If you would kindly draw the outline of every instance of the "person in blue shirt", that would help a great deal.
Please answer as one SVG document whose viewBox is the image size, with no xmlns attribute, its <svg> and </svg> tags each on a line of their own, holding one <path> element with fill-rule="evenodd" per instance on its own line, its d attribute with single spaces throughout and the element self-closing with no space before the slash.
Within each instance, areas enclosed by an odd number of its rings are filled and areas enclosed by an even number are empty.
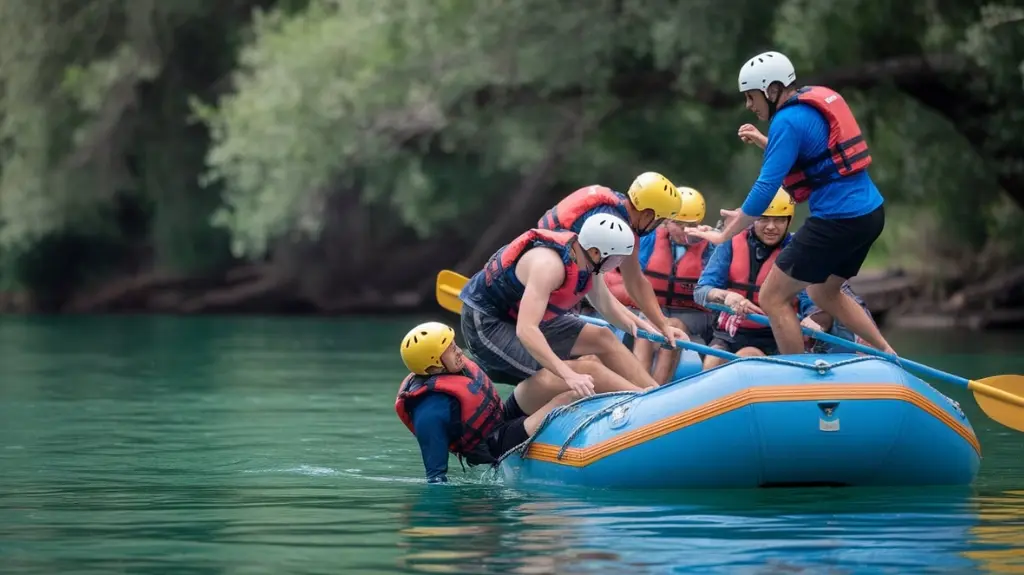
<svg viewBox="0 0 1024 575">
<path fill-rule="evenodd" d="M 402 381 L 394 406 L 398 417 L 415 436 L 419 445 L 428 483 L 447 483 L 448 453 L 453 453 L 471 465 L 492 464 L 502 455 L 532 437 L 548 414 L 557 407 L 568 404 L 579 397 L 574 391 L 561 392 L 542 389 L 527 390 L 529 383 L 520 384 L 503 404 L 492 381 L 472 360 L 466 358 L 456 342 L 454 328 L 439 322 L 426 322 L 415 327 L 403 338 L 400 348 L 401 359 L 411 373 Z M 543 397 L 546 402 L 534 409 L 529 403 Z M 592 356 L 587 361 L 597 362 Z"/>
<path fill-rule="evenodd" d="M 816 330 L 822 331 L 849 341 L 867 345 L 866 341 L 856 336 L 851 330 L 815 305 L 809 297 L 802 297 L 800 301 L 799 315 L 802 319 L 801 325 Z M 853 353 L 853 350 L 840 345 L 811 339 L 808 351 L 815 353 Z M 872 315 L 865 302 L 854 291 L 848 282 L 844 282 L 841 288 L 843 293 L 857 301 L 867 315 L 873 319 Z"/>
<path fill-rule="evenodd" d="M 716 248 L 698 281 L 693 298 L 702 307 L 716 302 L 732 308 L 734 314 L 719 314 L 709 346 L 745 356 L 777 355 L 779 351 L 771 329 L 745 317 L 749 314 L 762 314 L 760 300 L 764 285 L 772 267 L 794 236 L 789 231 L 794 211 L 794 205 L 788 193 L 780 187 L 772 202 L 752 225 Z M 703 369 L 710 369 L 725 362 L 721 358 L 705 356 Z M 790 302 L 791 313 L 797 309 L 800 298 L 806 298 L 806 292 L 800 291 Z M 803 339 L 801 335 L 801 353 L 803 350 Z"/>
<path fill-rule="evenodd" d="M 843 283 L 858 273 L 870 249 L 883 230 L 885 221 L 883 198 L 867 171 L 872 159 L 857 122 L 844 99 L 835 91 L 819 86 L 797 88 L 795 70 L 789 59 L 779 52 L 766 52 L 746 61 L 739 74 L 739 91 L 745 95 L 747 108 L 761 120 L 771 120 L 767 137 L 748 123 L 737 132 L 741 140 L 765 149 L 760 175 L 739 210 L 722 210 L 727 221 L 723 230 L 693 231 L 713 243 L 723 244 L 748 227 L 769 204 L 780 185 L 786 188 L 798 203 L 808 201 L 810 217 L 778 256 L 760 294 L 760 306 L 769 318 L 779 351 L 784 354 L 802 353 L 803 341 L 798 319 L 789 302 L 804 288 L 814 303 L 873 346 L 888 353 L 896 353 L 858 303 L 840 290 Z"/>
<path fill-rule="evenodd" d="M 638 249 L 638 260 L 643 273 L 652 287 L 662 312 L 673 327 L 684 330 L 692 341 L 708 343 L 712 336 L 712 313 L 695 302 L 693 296 L 697 281 L 715 249 L 715 245 L 685 232 L 685 225 L 700 225 L 705 217 L 706 205 L 702 194 L 693 188 L 681 187 L 677 189 L 682 200 L 678 214 L 664 221 L 655 233 L 641 237 Z M 659 348 L 654 343 L 644 339 L 635 339 L 632 350 L 641 364 L 648 367 L 654 380 L 660 385 L 664 385 L 675 372 L 682 354 L 682 349 Z M 621 273 L 616 270 L 607 274 L 605 280 L 610 292 L 623 304 L 642 317 L 646 319 L 628 294 Z"/>
</svg>

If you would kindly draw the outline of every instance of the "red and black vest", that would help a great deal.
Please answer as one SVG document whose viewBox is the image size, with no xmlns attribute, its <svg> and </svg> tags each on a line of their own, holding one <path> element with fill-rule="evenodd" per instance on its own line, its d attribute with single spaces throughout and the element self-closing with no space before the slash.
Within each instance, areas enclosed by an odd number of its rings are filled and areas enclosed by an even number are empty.
<svg viewBox="0 0 1024 575">
<path fill-rule="evenodd" d="M 769 257 L 762 262 L 758 268 L 754 250 L 751 249 L 749 236 L 754 233 L 749 227 L 735 236 L 731 239 L 732 256 L 728 276 L 727 290 L 738 293 L 756 305 L 759 305 L 759 290 L 782 250 L 782 242 L 773 248 Z M 772 329 L 769 327 L 763 326 L 749 319 L 745 319 L 738 325 L 739 329 L 748 330 Z"/>
<path fill-rule="evenodd" d="M 654 247 L 644 272 L 656 295 L 660 306 L 669 309 L 693 309 L 701 311 L 709 311 L 695 303 L 693 298 L 694 290 L 704 268 L 703 257 L 709 243 L 705 239 L 696 244 L 689 245 L 683 257 L 675 261 L 674 250 L 668 230 L 663 226 L 658 226 L 656 233 Z M 627 307 L 637 307 L 628 295 L 620 272 L 616 270 L 605 275 L 605 280 L 612 294 Z"/>
<path fill-rule="evenodd" d="M 565 277 L 563 283 L 550 294 L 547 309 L 543 317 L 544 321 L 570 312 L 589 292 L 593 285 L 593 272 L 583 270 L 577 263 L 571 249 L 576 242 L 576 234 L 566 231 L 552 231 L 541 229 L 530 229 L 493 254 L 482 271 L 472 278 L 463 291 L 463 301 L 469 300 L 478 304 L 482 303 L 489 313 L 516 318 L 525 287 L 515 274 L 516 265 L 524 253 L 536 247 L 545 247 L 553 249 L 560 255 L 565 267 Z"/>
<path fill-rule="evenodd" d="M 813 191 L 824 184 L 862 171 L 872 163 L 872 158 L 860 127 L 848 105 L 841 95 L 829 88 L 818 86 L 810 86 L 799 89 L 794 96 L 779 106 L 779 108 L 798 103 L 811 105 L 826 118 L 829 126 L 828 149 L 818 156 L 793 167 L 784 180 L 783 185 L 797 203 L 805 202 Z"/>
<path fill-rule="evenodd" d="M 465 369 L 463 374 L 445 374 L 430 376 L 411 374 L 404 379 L 399 389 L 395 404 L 397 415 L 406 427 L 415 435 L 412 418 L 406 406 L 408 401 L 428 392 L 437 392 L 446 394 L 456 399 L 460 407 L 461 434 L 449 444 L 449 451 L 458 455 L 466 455 L 473 451 L 502 421 L 502 403 L 497 390 L 487 375 L 471 360 L 464 358 Z"/>
<path fill-rule="evenodd" d="M 626 223 L 630 223 L 627 205 L 629 201 L 628 197 L 616 193 L 607 187 L 592 185 L 577 190 L 564 198 L 541 217 L 537 224 L 538 228 L 556 231 L 566 230 L 579 233 L 587 213 L 600 206 L 607 206 L 615 209 L 618 216 Z M 634 234 L 639 237 L 638 232 L 634 229 Z"/>
</svg>

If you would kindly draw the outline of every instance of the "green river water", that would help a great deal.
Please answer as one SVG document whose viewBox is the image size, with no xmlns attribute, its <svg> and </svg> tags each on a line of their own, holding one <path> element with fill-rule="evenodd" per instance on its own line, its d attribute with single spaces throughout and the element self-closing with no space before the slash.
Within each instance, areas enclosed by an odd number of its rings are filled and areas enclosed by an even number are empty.
<svg viewBox="0 0 1024 575">
<path fill-rule="evenodd" d="M 464 475 L 453 457 L 451 486 L 426 486 L 416 442 L 395 416 L 392 401 L 404 372 L 396 351 L 401 337 L 419 318 L 381 321 L 257 318 L 0 318 L 0 574 L 138 573 L 142 574 L 597 573 L 1024 573 L 1024 437 L 987 419 L 968 395 L 944 383 L 936 387 L 961 402 L 980 438 L 984 457 L 976 484 L 962 489 L 832 489 L 666 492 L 575 490 L 525 493 L 482 478 L 478 467 Z M 1024 334 L 966 334 L 954 332 L 888 333 L 901 354 L 968 377 L 1024 372 Z"/>
</svg>

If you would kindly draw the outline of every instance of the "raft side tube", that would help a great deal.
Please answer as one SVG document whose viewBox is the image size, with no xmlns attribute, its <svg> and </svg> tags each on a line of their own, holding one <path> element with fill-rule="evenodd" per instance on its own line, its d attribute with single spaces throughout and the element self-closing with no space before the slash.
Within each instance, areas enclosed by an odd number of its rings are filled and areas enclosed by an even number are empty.
<svg viewBox="0 0 1024 575">
<path fill-rule="evenodd" d="M 518 482 L 550 482 L 607 487 L 753 487 L 814 484 L 849 485 L 967 484 L 978 474 L 980 450 L 972 428 L 958 406 L 935 389 L 886 360 L 850 354 L 810 355 L 742 359 L 641 394 L 617 394 L 614 398 L 581 400 L 545 424 L 528 447 L 524 458 L 516 453 L 503 462 L 508 477 Z M 815 370 L 814 363 L 821 360 L 831 364 Z"/>
</svg>

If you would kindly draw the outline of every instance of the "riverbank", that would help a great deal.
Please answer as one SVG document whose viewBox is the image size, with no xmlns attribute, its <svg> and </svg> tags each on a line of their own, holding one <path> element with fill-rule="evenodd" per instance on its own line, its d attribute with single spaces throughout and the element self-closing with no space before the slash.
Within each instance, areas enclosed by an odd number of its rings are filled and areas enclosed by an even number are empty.
<svg viewBox="0 0 1024 575">
<path fill-rule="evenodd" d="M 247 265 L 209 276 L 177 276 L 172 274 L 152 273 L 118 279 L 72 297 L 58 309 L 43 310 L 26 293 L 0 293 L 0 312 L 20 314 L 45 313 L 74 314 L 214 314 L 305 315 L 399 314 L 437 310 L 432 285 L 392 292 L 368 290 L 327 299 L 312 297 L 304 292 L 302 281 L 288 276 L 271 265 Z M 852 280 L 855 291 L 863 297 L 880 324 L 889 327 L 928 329 L 962 329 L 975 330 L 1024 328 L 1024 265 L 991 275 L 982 282 L 966 282 L 961 278 L 939 278 L 898 268 L 867 271 Z"/>
</svg>

